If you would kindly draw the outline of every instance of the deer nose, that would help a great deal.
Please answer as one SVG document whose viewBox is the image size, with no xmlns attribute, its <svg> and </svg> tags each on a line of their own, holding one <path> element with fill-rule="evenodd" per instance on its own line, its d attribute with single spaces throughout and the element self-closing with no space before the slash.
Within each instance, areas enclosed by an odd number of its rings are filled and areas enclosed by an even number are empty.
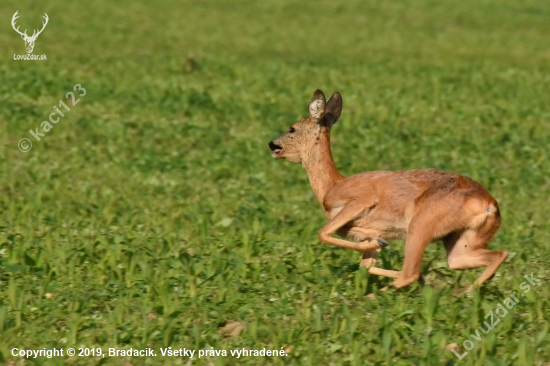
<svg viewBox="0 0 550 366">
<path fill-rule="evenodd" d="M 274 151 L 275 149 L 279 149 L 281 148 L 272 141 L 270 141 L 268 145 L 269 145 L 270 150 Z"/>
<path fill-rule="evenodd" d="M 276 144 L 272 141 L 269 144 L 269 149 L 270 147 L 271 151 L 278 152 L 282 151 L 282 147 Z"/>
</svg>

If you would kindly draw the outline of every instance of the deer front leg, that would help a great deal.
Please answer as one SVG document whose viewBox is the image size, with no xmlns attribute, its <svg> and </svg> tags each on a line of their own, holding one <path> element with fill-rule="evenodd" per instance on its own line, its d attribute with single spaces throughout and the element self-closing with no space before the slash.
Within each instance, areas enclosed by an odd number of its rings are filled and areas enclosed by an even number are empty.
<svg viewBox="0 0 550 366">
<path fill-rule="evenodd" d="M 340 228 L 344 226 L 351 221 L 359 217 L 367 207 L 363 204 L 355 201 L 351 201 L 333 218 L 319 231 L 319 239 L 323 244 L 332 245 L 352 250 L 363 253 L 379 249 L 388 245 L 388 243 L 382 239 L 373 239 L 367 240 L 357 243 L 341 239 L 338 239 L 331 236 L 333 234 Z"/>
<path fill-rule="evenodd" d="M 381 249 L 376 249 L 378 250 L 363 253 L 362 259 L 359 265 L 368 269 L 370 274 L 386 277 L 394 278 L 398 278 L 400 272 L 398 271 L 384 269 L 375 267 L 376 260 L 377 260 Z M 353 232 L 358 232 L 364 237 L 370 238 L 379 236 L 379 232 L 374 232 L 370 230 L 356 227 Z"/>
<path fill-rule="evenodd" d="M 377 249 L 377 250 L 364 253 L 363 253 L 361 262 L 360 263 L 360 267 L 364 267 L 368 269 L 374 266 L 375 263 L 378 258 L 381 249 Z"/>
<path fill-rule="evenodd" d="M 393 278 L 398 278 L 400 271 L 391 270 L 375 267 L 375 262 L 379 255 L 380 249 L 364 253 L 360 264 L 361 267 L 366 267 L 370 274 L 386 277 Z"/>
</svg>

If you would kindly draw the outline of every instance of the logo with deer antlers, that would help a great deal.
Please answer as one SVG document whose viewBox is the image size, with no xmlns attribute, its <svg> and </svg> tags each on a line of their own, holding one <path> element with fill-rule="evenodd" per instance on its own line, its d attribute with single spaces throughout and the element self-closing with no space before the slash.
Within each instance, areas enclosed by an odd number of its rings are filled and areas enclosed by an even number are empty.
<svg viewBox="0 0 550 366">
<path fill-rule="evenodd" d="M 47 24 L 49 19 L 46 13 L 44 17 L 45 21 L 41 30 L 34 30 L 32 36 L 28 36 L 26 33 L 27 29 L 23 32 L 19 31 L 19 25 L 16 29 L 16 20 L 19 16 L 18 17 L 18 12 L 17 10 L 13 17 L 11 23 L 14 30 L 19 34 L 20 34 L 25 43 L 25 47 L 28 54 L 32 53 L 37 38 L 45 28 Z"/>
</svg>

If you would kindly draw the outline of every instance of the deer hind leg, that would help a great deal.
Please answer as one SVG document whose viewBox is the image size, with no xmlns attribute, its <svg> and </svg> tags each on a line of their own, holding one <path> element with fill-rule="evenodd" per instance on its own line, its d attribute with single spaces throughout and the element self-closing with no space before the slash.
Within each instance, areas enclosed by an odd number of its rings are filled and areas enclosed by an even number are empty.
<svg viewBox="0 0 550 366">
<path fill-rule="evenodd" d="M 405 242 L 405 251 L 403 268 L 396 280 L 388 286 L 382 289 L 383 290 L 393 287 L 398 289 L 410 285 L 416 281 L 425 282 L 421 272 L 422 260 L 426 247 L 433 239 L 437 237 L 439 232 L 445 232 L 452 223 L 452 216 L 444 215 L 442 217 L 430 215 L 425 215 L 421 213 L 411 220 L 407 232 L 407 236 Z"/>
<path fill-rule="evenodd" d="M 461 232 L 451 234 L 444 239 L 448 262 L 451 269 L 458 270 L 471 269 L 481 267 L 487 267 L 476 281 L 466 291 L 467 293 L 471 291 L 474 286 L 478 286 L 495 275 L 494 274 L 507 257 L 508 253 L 504 251 L 487 250 L 486 247 L 500 226 L 500 219 L 497 214 L 490 213 L 484 223 L 479 227 L 475 229 L 467 229 Z"/>
<path fill-rule="evenodd" d="M 394 282 L 382 289 L 385 290 L 390 286 L 398 289 L 409 285 L 419 280 L 423 282 L 423 278 L 421 272 L 422 259 L 426 246 L 430 243 L 432 236 L 425 232 L 421 231 L 419 233 L 411 235 L 409 233 L 406 240 L 404 262 L 403 268 Z"/>
<path fill-rule="evenodd" d="M 364 211 L 367 208 L 362 202 L 352 201 L 346 204 L 343 209 L 326 224 L 319 232 L 319 239 L 323 244 L 332 245 L 356 251 L 363 253 L 379 249 L 387 245 L 387 242 L 381 239 L 370 239 L 358 243 L 332 237 L 331 235 L 335 233 L 339 229 L 343 227 L 350 222 L 358 218 Z"/>
</svg>

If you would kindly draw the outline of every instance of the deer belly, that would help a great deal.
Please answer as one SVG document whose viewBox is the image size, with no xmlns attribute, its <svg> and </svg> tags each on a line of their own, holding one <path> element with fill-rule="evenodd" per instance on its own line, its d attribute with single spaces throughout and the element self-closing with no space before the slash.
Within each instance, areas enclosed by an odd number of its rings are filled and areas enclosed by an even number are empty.
<svg viewBox="0 0 550 366">
<path fill-rule="evenodd" d="M 403 239 L 406 237 L 408 224 L 405 220 L 387 221 L 389 220 L 371 220 L 367 221 L 361 220 L 357 222 L 348 231 L 360 240 L 365 240 L 371 238 L 394 239 Z"/>
</svg>

